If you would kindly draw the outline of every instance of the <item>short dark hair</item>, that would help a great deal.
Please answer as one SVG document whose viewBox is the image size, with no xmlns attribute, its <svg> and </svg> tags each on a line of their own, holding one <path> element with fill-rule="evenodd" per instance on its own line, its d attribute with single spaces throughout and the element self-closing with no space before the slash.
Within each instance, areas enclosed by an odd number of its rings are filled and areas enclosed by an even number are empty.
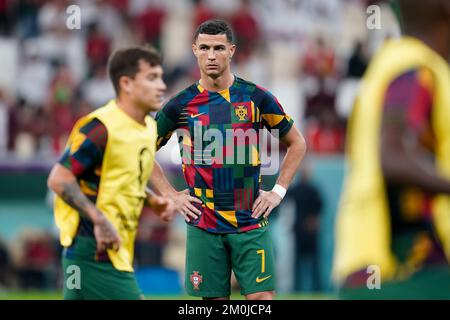
<svg viewBox="0 0 450 320">
<path fill-rule="evenodd" d="M 218 19 L 214 19 L 212 20 L 208 20 L 199 25 L 194 34 L 194 39 L 193 37 L 194 43 L 197 39 L 199 34 L 206 34 L 210 35 L 225 34 L 227 38 L 227 39 L 230 43 L 234 43 L 234 38 L 232 30 L 230 26 L 223 20 Z"/>
<path fill-rule="evenodd" d="M 157 66 L 162 64 L 161 54 L 153 47 L 149 45 L 143 46 L 131 47 L 115 51 L 111 56 L 108 62 L 108 73 L 116 94 L 119 95 L 120 89 L 119 81 L 122 76 L 127 76 L 133 79 L 139 71 L 139 60 L 142 60 L 150 64 L 151 67 Z"/>
</svg>

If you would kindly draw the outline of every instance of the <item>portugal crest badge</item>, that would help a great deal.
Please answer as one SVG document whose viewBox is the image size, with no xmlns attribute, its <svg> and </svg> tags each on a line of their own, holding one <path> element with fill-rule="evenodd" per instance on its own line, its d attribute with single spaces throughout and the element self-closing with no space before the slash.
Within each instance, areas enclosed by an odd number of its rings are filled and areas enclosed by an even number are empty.
<svg viewBox="0 0 450 320">
<path fill-rule="evenodd" d="M 242 121 L 246 119 L 247 115 L 248 112 L 246 107 L 241 105 L 236 107 L 235 112 L 236 116 L 238 117 L 240 121 Z"/>
<path fill-rule="evenodd" d="M 199 271 L 193 271 L 193 272 L 190 276 L 190 282 L 192 283 L 194 291 L 195 290 L 199 290 L 199 286 L 202 282 L 202 276 L 197 272 Z"/>
</svg>

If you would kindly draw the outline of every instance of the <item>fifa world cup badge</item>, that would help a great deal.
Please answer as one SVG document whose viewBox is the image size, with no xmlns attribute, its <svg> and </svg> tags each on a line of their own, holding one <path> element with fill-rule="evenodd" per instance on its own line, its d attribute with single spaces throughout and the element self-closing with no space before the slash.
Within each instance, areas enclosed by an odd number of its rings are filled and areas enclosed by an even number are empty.
<svg viewBox="0 0 450 320">
<path fill-rule="evenodd" d="M 193 272 L 190 276 L 190 281 L 193 285 L 193 289 L 195 290 L 199 290 L 199 286 L 202 282 L 202 276 L 197 272 L 199 271 L 193 271 Z"/>
<path fill-rule="evenodd" d="M 244 106 L 237 106 L 236 110 L 235 108 L 235 113 L 236 115 L 239 119 L 241 121 L 245 120 L 247 115 L 247 108 Z"/>
</svg>

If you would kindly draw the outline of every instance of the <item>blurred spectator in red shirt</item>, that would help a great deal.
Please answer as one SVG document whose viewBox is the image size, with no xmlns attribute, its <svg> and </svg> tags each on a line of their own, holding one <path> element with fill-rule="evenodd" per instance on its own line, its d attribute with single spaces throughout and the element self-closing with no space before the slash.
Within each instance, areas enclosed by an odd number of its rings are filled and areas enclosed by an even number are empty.
<svg viewBox="0 0 450 320">
<path fill-rule="evenodd" d="M 146 42 L 150 43 L 159 49 L 161 47 L 160 44 L 162 27 L 164 20 L 166 16 L 166 12 L 164 8 L 156 6 L 151 6 L 143 12 L 137 16 L 136 21 L 136 27 L 138 32 L 142 33 L 143 37 Z"/>
<path fill-rule="evenodd" d="M 323 38 L 321 37 L 317 37 L 311 47 L 307 49 L 301 64 L 303 68 L 303 72 L 307 75 L 323 78 L 329 77 L 333 77 L 336 75 L 335 54 L 333 50 L 327 46 Z"/>
<path fill-rule="evenodd" d="M 88 39 L 87 37 L 86 53 L 90 63 L 90 71 L 92 72 L 94 66 L 102 65 L 106 64 L 110 53 L 111 47 L 110 40 L 105 34 L 101 32 L 97 24 L 93 22 L 93 24 L 89 26 Z"/>
<path fill-rule="evenodd" d="M 121 14 L 127 14 L 128 7 L 129 3 L 129 0 L 108 0 L 109 3 Z M 107 0 L 103 0 L 101 1 L 105 1 Z"/>
<path fill-rule="evenodd" d="M 17 241 L 22 242 L 20 245 L 20 252 L 16 262 L 16 266 L 20 282 L 22 288 L 32 288 L 47 289 L 53 287 L 57 270 L 57 256 L 58 254 L 54 245 L 54 240 L 50 235 L 40 232 L 36 233 L 33 231 L 32 233 L 23 235 Z"/>
<path fill-rule="evenodd" d="M 306 107 L 304 116 L 306 119 L 313 118 L 318 119 L 319 115 L 326 109 L 335 110 L 335 104 L 336 96 L 333 90 L 329 89 L 326 84 L 326 80 L 323 78 L 319 78 L 317 81 L 317 90 L 313 95 L 307 96 L 306 101 Z"/>
<path fill-rule="evenodd" d="M 213 19 L 216 17 L 215 13 L 205 4 L 203 0 L 193 0 L 194 6 L 194 20 L 193 18 L 194 24 L 194 30 L 202 23 L 208 20 Z"/>
<path fill-rule="evenodd" d="M 251 7 L 251 2 L 248 0 L 241 0 L 241 5 L 239 9 L 230 17 L 230 21 L 231 25 L 234 30 L 234 34 L 236 38 L 236 42 L 239 49 L 236 52 L 236 59 L 239 64 L 247 60 L 251 54 L 253 50 L 261 40 L 260 28 L 257 21 L 252 12 Z"/>
<path fill-rule="evenodd" d="M 332 110 L 328 109 L 321 112 L 317 121 L 311 121 L 308 123 L 307 134 L 308 147 L 313 153 L 322 154 L 336 154 L 344 152 L 345 133 L 344 129 L 340 124 L 337 116 Z"/>
</svg>

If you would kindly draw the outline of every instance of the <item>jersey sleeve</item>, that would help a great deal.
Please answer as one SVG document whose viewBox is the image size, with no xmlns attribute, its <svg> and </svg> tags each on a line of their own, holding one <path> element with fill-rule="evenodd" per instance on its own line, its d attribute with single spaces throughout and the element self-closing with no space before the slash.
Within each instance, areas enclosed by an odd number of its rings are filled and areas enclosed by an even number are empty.
<svg viewBox="0 0 450 320">
<path fill-rule="evenodd" d="M 182 105 L 178 101 L 178 99 L 174 98 L 167 103 L 156 115 L 155 119 L 157 124 L 157 135 L 158 133 L 157 142 L 157 150 L 164 146 L 171 137 L 174 131 L 178 128 L 179 124 L 179 118 L 181 113 Z"/>
<path fill-rule="evenodd" d="M 64 152 L 58 161 L 62 165 L 71 171 L 76 177 L 80 177 L 84 173 L 89 170 L 94 169 L 102 163 L 104 153 L 108 139 L 107 130 L 104 124 L 95 118 L 83 126 L 77 131 L 72 133 L 71 139 Z"/>
<path fill-rule="evenodd" d="M 385 119 L 393 125 L 404 125 L 409 131 L 420 135 L 429 125 L 433 100 L 433 78 L 431 73 L 428 69 L 422 68 L 418 68 L 407 71 L 396 78 L 389 84 L 384 100 L 384 109 Z"/>
<path fill-rule="evenodd" d="M 284 112 L 283 108 L 275 96 L 274 96 L 267 90 L 261 87 L 257 87 L 257 92 L 259 103 L 258 107 L 259 107 L 261 112 L 263 124 L 272 134 L 274 130 L 278 130 L 279 138 L 283 137 L 290 129 L 293 125 L 293 119 L 288 115 Z"/>
</svg>

